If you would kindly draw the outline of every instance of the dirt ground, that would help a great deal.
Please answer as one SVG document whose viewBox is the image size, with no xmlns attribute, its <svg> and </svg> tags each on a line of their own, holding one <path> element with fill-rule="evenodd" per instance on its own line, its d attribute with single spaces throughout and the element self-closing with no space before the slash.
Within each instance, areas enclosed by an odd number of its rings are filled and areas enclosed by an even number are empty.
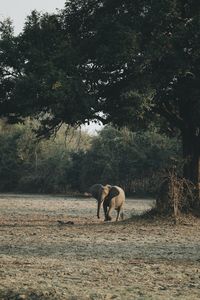
<svg viewBox="0 0 200 300">
<path fill-rule="evenodd" d="M 124 221 L 103 223 L 103 210 L 101 220 L 96 220 L 96 203 L 94 199 L 84 199 L 61 197 L 25 195 L 21 196 L 0 194 L 0 299 L 68 299 L 72 300 L 81 299 L 120 299 L 124 300 L 129 299 L 200 299 L 200 220 L 192 218 L 188 219 L 183 219 L 176 225 L 170 220 L 146 220 L 135 218 L 129 219 L 132 215 L 139 214 L 153 206 L 153 200 L 136 200 L 130 199 L 126 201 Z M 69 224 L 61 225 L 58 221 L 69 222 Z"/>
</svg>

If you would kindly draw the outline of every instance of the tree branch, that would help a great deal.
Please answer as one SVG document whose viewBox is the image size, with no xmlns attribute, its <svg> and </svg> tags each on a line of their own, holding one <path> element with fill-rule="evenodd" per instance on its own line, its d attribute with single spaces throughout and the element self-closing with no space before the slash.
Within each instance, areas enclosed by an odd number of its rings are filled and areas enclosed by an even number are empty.
<svg viewBox="0 0 200 300">
<path fill-rule="evenodd" d="M 182 130 L 184 125 L 183 120 L 176 114 L 171 111 L 173 110 L 169 110 L 167 107 L 167 104 L 162 102 L 162 103 L 159 107 L 159 108 L 155 106 L 154 109 L 154 111 L 160 114 L 170 122 L 173 126 L 177 127 Z"/>
</svg>

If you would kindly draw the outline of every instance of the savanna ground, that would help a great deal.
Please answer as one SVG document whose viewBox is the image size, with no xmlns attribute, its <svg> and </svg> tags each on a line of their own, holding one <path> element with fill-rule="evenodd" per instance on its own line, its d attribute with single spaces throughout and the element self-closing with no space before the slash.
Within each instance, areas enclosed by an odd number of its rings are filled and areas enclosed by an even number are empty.
<svg viewBox="0 0 200 300">
<path fill-rule="evenodd" d="M 149 220 L 134 218 L 130 221 L 129 217 L 134 214 L 138 214 L 152 207 L 153 200 L 127 200 L 125 208 L 125 221 L 104 223 L 102 214 L 102 220 L 96 220 L 96 200 L 61 197 L 43 196 L 34 196 L 0 195 L 0 299 L 95 299 L 200 299 L 200 220 L 192 218 L 188 219 L 182 218 L 178 224 L 174 225 L 173 220 Z M 71 221 L 72 224 L 59 225 L 58 220 L 65 222 Z"/>
</svg>

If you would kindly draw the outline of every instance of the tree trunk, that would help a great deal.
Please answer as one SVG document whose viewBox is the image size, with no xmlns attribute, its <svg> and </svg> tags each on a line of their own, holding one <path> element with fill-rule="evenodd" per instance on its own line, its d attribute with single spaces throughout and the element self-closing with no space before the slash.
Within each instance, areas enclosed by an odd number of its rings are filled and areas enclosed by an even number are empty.
<svg viewBox="0 0 200 300">
<path fill-rule="evenodd" d="M 182 133 L 183 154 L 184 163 L 183 172 L 183 177 L 188 180 L 190 181 L 195 185 L 197 193 L 197 201 L 196 206 L 200 208 L 200 137 L 199 133 L 195 135 L 194 131 L 193 131 L 189 129 L 185 129 Z"/>
</svg>

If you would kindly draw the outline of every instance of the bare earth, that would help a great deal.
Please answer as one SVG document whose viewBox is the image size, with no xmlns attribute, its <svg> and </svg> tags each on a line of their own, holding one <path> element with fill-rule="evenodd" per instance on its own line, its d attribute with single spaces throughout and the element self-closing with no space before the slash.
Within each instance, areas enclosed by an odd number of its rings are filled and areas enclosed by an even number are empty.
<svg viewBox="0 0 200 300">
<path fill-rule="evenodd" d="M 4 195 L 0 194 L 0 299 L 89 299 L 141 299 L 200 299 L 200 219 L 181 219 L 179 224 L 175 226 L 171 220 L 157 220 L 153 221 L 147 220 L 128 219 L 131 215 L 140 213 L 152 207 L 154 201 L 148 200 L 127 200 L 125 208 L 126 221 L 104 223 L 102 214 L 102 220 L 96 220 L 96 203 L 94 199 L 85 199 L 45 196 L 31 196 Z M 57 221 L 74 222 L 73 224 L 60 225 Z"/>
</svg>

